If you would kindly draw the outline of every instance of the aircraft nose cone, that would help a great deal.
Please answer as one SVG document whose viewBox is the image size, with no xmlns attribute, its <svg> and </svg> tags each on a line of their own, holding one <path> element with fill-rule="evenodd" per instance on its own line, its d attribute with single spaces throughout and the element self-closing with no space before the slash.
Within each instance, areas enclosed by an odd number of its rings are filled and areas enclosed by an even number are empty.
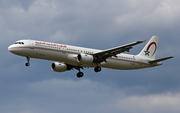
<svg viewBox="0 0 180 113">
<path fill-rule="evenodd" d="M 12 47 L 10 46 L 9 45 L 8 49 L 11 53 L 12 50 Z"/>
<path fill-rule="evenodd" d="M 14 49 L 11 44 L 8 48 L 8 50 L 12 53 L 14 53 Z"/>
<path fill-rule="evenodd" d="M 21 55 L 23 53 L 22 50 L 18 49 L 20 48 L 14 45 L 10 45 L 8 48 L 8 50 L 12 53 L 17 55 Z"/>
</svg>

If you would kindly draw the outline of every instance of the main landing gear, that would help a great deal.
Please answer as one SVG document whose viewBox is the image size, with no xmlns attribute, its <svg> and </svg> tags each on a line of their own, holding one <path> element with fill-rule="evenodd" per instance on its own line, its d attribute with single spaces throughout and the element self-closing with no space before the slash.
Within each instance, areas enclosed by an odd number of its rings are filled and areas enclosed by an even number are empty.
<svg viewBox="0 0 180 113">
<path fill-rule="evenodd" d="M 100 72 L 101 71 L 101 67 L 100 66 L 96 66 L 94 69 L 95 72 Z"/>
<path fill-rule="evenodd" d="M 27 63 L 25 63 L 25 66 L 30 66 L 30 62 L 29 64 L 30 60 L 30 57 L 26 57 L 27 59 Z"/>
<path fill-rule="evenodd" d="M 78 74 L 77 72 L 77 77 L 80 78 L 84 76 L 83 72 L 80 71 L 80 69 L 81 68 L 76 69 L 79 70 Z M 96 66 L 94 69 L 95 72 L 100 72 L 101 71 L 101 67 L 100 66 Z"/>
<path fill-rule="evenodd" d="M 76 69 L 80 71 L 77 73 L 77 77 L 80 78 L 84 76 L 83 72 L 82 72 L 79 70 L 84 68 L 81 67 L 77 67 Z"/>
<path fill-rule="evenodd" d="M 78 78 L 80 78 L 84 76 L 83 72 L 78 72 L 77 75 Z"/>
</svg>

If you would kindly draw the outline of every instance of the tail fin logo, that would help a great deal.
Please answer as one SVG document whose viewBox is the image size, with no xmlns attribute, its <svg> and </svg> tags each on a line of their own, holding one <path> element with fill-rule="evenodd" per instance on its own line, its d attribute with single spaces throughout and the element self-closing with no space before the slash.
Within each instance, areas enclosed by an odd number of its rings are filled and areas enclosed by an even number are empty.
<svg viewBox="0 0 180 113">
<path fill-rule="evenodd" d="M 148 57 L 151 51 L 149 51 L 150 47 L 153 45 L 155 45 L 155 48 L 153 53 L 151 57 L 156 53 L 157 48 L 157 44 L 154 42 L 153 42 L 148 45 L 150 46 L 148 46 L 146 51 L 143 52 L 145 52 L 145 56 L 148 55 Z"/>
</svg>

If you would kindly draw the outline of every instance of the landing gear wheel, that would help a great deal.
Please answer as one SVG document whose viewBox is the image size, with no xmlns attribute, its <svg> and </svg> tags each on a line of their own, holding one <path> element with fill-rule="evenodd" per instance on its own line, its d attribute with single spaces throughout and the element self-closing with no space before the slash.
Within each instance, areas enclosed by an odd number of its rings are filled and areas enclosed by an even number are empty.
<svg viewBox="0 0 180 113">
<path fill-rule="evenodd" d="M 96 66 L 94 69 L 95 72 L 100 72 L 101 71 L 101 67 L 100 66 Z"/>
<path fill-rule="evenodd" d="M 84 76 L 83 72 L 78 72 L 77 75 L 78 78 L 80 78 Z"/>
<path fill-rule="evenodd" d="M 30 66 L 30 63 L 25 63 L 25 66 Z"/>
</svg>

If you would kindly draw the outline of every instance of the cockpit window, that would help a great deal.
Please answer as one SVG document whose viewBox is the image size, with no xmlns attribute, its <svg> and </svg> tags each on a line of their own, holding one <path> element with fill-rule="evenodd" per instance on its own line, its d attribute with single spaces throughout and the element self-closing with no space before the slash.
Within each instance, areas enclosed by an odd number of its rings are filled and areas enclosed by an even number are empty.
<svg viewBox="0 0 180 113">
<path fill-rule="evenodd" d="M 14 44 L 23 44 L 24 46 L 24 42 L 17 42 Z"/>
</svg>

